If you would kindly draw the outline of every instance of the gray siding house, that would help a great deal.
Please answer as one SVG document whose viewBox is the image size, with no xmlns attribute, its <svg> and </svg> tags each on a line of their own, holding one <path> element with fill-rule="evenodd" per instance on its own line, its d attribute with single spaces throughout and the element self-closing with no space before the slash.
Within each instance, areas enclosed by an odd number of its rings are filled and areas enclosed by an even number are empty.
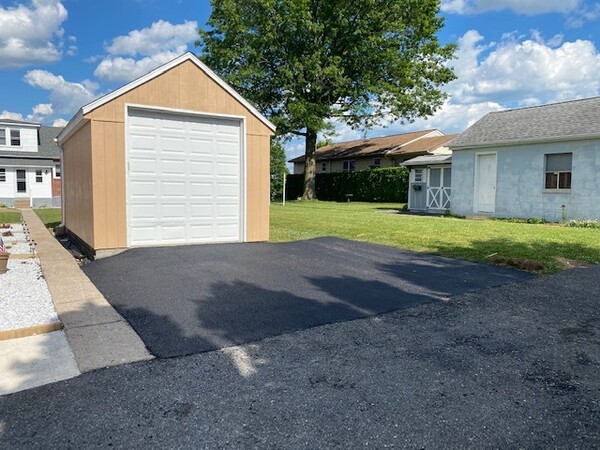
<svg viewBox="0 0 600 450">
<path fill-rule="evenodd" d="M 589 219 L 600 220 L 600 97 L 539 106 L 489 113 L 449 144 L 452 154 L 451 196 L 450 209 L 453 214 L 468 216 L 478 215 L 496 217 L 541 218 L 551 221 L 560 221 L 564 219 Z"/>
</svg>

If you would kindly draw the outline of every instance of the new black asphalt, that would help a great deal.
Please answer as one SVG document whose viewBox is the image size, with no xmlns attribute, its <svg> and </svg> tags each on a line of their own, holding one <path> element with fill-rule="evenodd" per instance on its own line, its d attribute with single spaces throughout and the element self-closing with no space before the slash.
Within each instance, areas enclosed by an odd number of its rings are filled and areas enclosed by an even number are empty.
<svg viewBox="0 0 600 450">
<path fill-rule="evenodd" d="M 585 449 L 600 447 L 600 267 L 591 267 L 457 296 L 446 302 L 427 302 L 375 317 L 321 326 L 270 338 L 233 349 L 122 366 L 83 375 L 77 378 L 0 398 L 0 448 L 242 448 L 304 449 L 327 448 L 548 448 Z"/>
<path fill-rule="evenodd" d="M 153 354 L 159 357 L 172 357 L 214 350 L 325 324 L 362 318 L 431 301 L 442 301 L 454 295 L 530 278 L 528 274 L 518 271 L 334 238 L 322 238 L 313 240 L 278 244 L 269 243 L 190 246 L 134 249 L 84 266 L 84 270 L 105 297 L 133 327 Z"/>
</svg>

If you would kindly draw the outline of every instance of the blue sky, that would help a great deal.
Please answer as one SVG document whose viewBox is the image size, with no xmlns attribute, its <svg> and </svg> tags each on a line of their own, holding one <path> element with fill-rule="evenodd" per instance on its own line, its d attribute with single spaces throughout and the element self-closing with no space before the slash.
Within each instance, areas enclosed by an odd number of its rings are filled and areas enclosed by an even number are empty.
<svg viewBox="0 0 600 450">
<path fill-rule="evenodd" d="M 205 24 L 210 14 L 210 2 L 206 0 L 22 0 L 14 1 L 0 0 L 0 75 L 3 87 L 0 99 L 0 115 L 51 124 L 63 124 L 84 104 L 188 50 L 194 51 L 195 29 Z M 441 9 L 447 24 L 440 34 L 441 42 L 457 42 L 460 47 L 453 65 L 459 78 L 445 89 L 452 96 L 434 117 L 410 124 L 388 123 L 369 131 L 369 137 L 427 128 L 438 128 L 447 133 L 461 131 L 486 113 L 495 110 L 600 95 L 600 2 L 579 0 L 443 0 Z M 360 137 L 361 133 L 338 123 L 336 140 L 341 141 Z M 292 141 L 287 147 L 291 157 L 302 152 L 300 141 Z"/>
</svg>

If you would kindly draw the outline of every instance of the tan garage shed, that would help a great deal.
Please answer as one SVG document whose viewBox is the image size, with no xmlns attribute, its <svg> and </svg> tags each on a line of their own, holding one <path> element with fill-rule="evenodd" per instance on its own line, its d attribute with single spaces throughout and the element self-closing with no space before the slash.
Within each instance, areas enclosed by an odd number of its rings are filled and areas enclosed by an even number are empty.
<svg viewBox="0 0 600 450">
<path fill-rule="evenodd" d="M 276 128 L 253 107 L 192 54 L 187 53 L 132 82 L 82 107 L 57 138 L 63 152 L 63 223 L 67 232 L 89 252 L 96 256 L 110 254 L 115 250 L 133 247 L 205 243 L 266 241 L 269 236 L 269 189 L 270 139 Z"/>
</svg>

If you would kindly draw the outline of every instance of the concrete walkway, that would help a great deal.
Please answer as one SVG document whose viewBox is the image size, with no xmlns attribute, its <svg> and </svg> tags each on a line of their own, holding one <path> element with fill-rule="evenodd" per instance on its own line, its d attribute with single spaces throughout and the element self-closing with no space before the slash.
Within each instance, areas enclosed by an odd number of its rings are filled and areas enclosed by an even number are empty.
<svg viewBox="0 0 600 450">
<path fill-rule="evenodd" d="M 32 209 L 22 209 L 21 213 L 37 246 L 36 251 L 56 309 L 75 357 L 80 372 L 87 372 L 97 369 L 127 363 L 152 359 L 143 342 L 124 319 L 114 310 L 82 271 L 73 257 L 48 231 L 42 222 Z"/>
</svg>

